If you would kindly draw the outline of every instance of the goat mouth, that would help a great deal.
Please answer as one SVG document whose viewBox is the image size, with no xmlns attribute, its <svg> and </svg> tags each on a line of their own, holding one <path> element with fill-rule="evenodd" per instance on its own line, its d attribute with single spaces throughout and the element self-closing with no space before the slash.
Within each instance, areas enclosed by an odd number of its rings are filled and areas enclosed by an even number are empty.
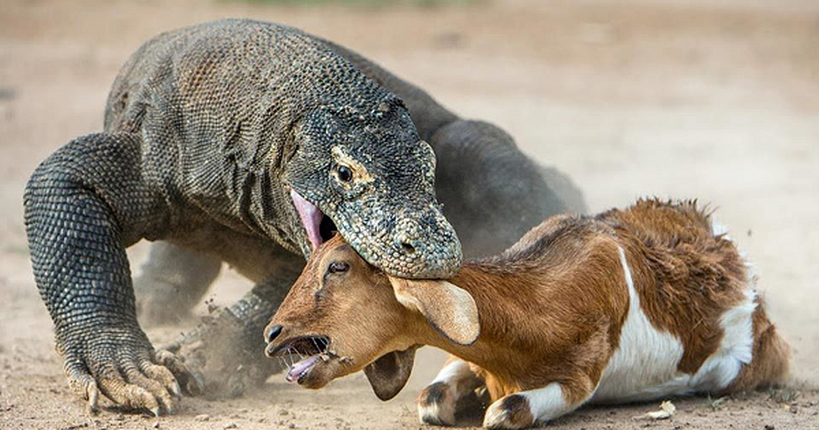
<svg viewBox="0 0 819 430">
<path fill-rule="evenodd" d="M 294 190 L 290 190 L 291 197 L 312 248 L 313 252 L 324 242 L 330 239 L 337 232 L 337 228 L 334 222 L 327 216 L 315 205 L 307 200 Z"/>
<path fill-rule="evenodd" d="M 287 381 L 302 384 L 309 373 L 313 369 L 318 365 L 326 362 L 335 357 L 335 354 L 329 351 L 330 339 L 325 336 L 304 336 L 289 340 L 272 349 L 268 346 L 266 353 L 271 358 L 279 358 L 288 369 L 286 376 Z"/>
</svg>

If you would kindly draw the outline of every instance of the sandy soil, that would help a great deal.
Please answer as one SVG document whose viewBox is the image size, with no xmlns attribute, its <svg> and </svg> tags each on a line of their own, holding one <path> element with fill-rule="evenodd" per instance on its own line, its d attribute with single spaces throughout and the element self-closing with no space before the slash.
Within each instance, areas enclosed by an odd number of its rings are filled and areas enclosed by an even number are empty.
<svg viewBox="0 0 819 430">
<path fill-rule="evenodd" d="M 382 404 L 372 395 L 362 375 L 339 380 L 323 391 L 311 392 L 287 385 L 279 374 L 243 399 L 213 402 L 188 397 L 177 416 L 156 418 L 109 411 L 90 417 L 67 389 L 53 346 L 51 322 L 36 292 L 30 269 L 22 217 L 22 191 L 28 175 L 45 156 L 74 137 L 100 130 L 106 93 L 120 65 L 141 42 L 160 31 L 220 17 L 246 16 L 287 23 L 351 46 L 432 92 L 440 101 L 466 116 L 493 121 L 508 130 L 531 156 L 565 170 L 585 191 L 592 211 L 628 204 L 638 196 L 697 198 L 718 208 L 717 217 L 733 229 L 735 239 L 757 264 L 761 289 L 771 314 L 794 347 L 793 384 L 782 390 L 746 394 L 726 399 L 674 399 L 679 412 L 668 421 L 635 421 L 633 417 L 657 408 L 660 402 L 622 407 L 586 409 L 552 424 L 564 428 L 819 429 L 819 287 L 819 220 L 819 54 L 819 2 L 774 0 L 728 1 L 595 0 L 555 1 L 522 0 L 438 8 L 297 8 L 221 2 L 152 0 L 139 2 L 97 0 L 74 2 L 9 0 L 0 9 L 0 407 L 1 428 L 168 428 L 172 429 L 339 428 L 417 428 L 413 397 L 438 369 L 444 355 L 431 349 L 422 353 L 408 387 L 396 399 Z M 249 284 L 228 271 L 209 295 L 218 304 L 232 303 Z M 186 327 L 173 327 L 148 331 L 156 342 L 171 339 Z M 130 253 L 137 263 L 146 249 L 138 244 Z"/>
</svg>

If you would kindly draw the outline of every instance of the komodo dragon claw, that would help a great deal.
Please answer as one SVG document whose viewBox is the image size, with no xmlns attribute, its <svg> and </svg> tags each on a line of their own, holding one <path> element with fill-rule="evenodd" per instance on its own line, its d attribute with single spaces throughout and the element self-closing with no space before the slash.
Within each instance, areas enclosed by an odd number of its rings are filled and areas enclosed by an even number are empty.
<svg viewBox="0 0 819 430">
<path fill-rule="evenodd" d="M 135 340 L 122 336 L 124 343 L 115 348 L 102 348 L 98 345 L 87 345 L 86 359 L 82 360 L 71 342 L 65 342 L 66 347 L 62 354 L 65 360 L 65 371 L 70 388 L 82 398 L 88 401 L 88 409 L 91 413 L 98 411 L 100 394 L 126 409 L 147 410 L 156 416 L 165 413 L 172 414 L 176 410 L 183 391 L 192 395 L 201 393 L 202 387 L 184 363 L 172 353 L 165 351 L 150 352 L 150 344 L 139 339 Z"/>
</svg>

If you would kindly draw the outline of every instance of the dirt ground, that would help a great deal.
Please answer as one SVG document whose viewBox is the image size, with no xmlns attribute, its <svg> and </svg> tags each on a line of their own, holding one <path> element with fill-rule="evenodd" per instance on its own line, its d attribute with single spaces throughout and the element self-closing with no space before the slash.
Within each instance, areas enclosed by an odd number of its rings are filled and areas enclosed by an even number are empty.
<svg viewBox="0 0 819 430">
<path fill-rule="evenodd" d="M 697 198 L 718 208 L 717 216 L 757 265 L 760 289 L 770 313 L 794 348 L 793 381 L 785 389 L 745 394 L 725 399 L 674 399 L 678 413 L 666 421 L 637 421 L 633 417 L 658 408 L 659 402 L 627 406 L 585 409 L 549 425 L 569 429 L 657 428 L 662 429 L 819 429 L 819 264 L 819 24 L 819 2 L 783 0 L 623 0 L 514 0 L 441 7 L 276 7 L 253 3 L 153 0 L 30 1 L 6 0 L 0 8 L 0 319 L 0 428 L 88 429 L 151 428 L 182 429 L 342 428 L 349 429 L 418 428 L 413 398 L 438 370 L 444 355 L 431 349 L 422 353 L 407 389 L 387 404 L 377 400 L 361 375 L 345 378 L 316 393 L 288 385 L 280 374 L 272 377 L 262 388 L 240 399 L 214 402 L 187 397 L 176 416 L 155 418 L 110 410 L 91 417 L 68 389 L 54 350 L 51 322 L 33 284 L 22 219 L 22 193 L 28 175 L 45 156 L 74 137 L 101 130 L 105 97 L 118 68 L 142 41 L 161 31 L 220 17 L 252 17 L 291 24 L 354 48 L 429 91 L 447 106 L 465 116 L 492 121 L 509 131 L 528 154 L 568 173 L 585 192 L 592 212 L 628 204 L 639 196 Z M 250 284 L 227 270 L 208 297 L 223 305 L 238 298 Z M 155 342 L 171 339 L 186 326 L 148 330 Z M 130 250 L 136 267 L 146 248 L 143 244 Z"/>
</svg>

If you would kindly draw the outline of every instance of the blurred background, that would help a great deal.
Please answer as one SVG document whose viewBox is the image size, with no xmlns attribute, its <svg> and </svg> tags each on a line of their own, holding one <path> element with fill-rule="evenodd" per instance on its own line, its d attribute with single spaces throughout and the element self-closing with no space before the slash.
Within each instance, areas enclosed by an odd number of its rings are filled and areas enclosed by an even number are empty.
<svg viewBox="0 0 819 430">
<path fill-rule="evenodd" d="M 288 24 L 352 48 L 431 93 L 437 100 L 463 117 L 490 121 L 509 132 L 527 154 L 568 174 L 584 192 L 591 212 L 627 205 L 642 196 L 694 198 L 717 209 L 716 215 L 756 265 L 760 289 L 772 316 L 794 348 L 794 383 L 816 388 L 819 381 L 819 198 L 819 2 L 812 0 L 554 0 L 336 0 L 209 1 L 205 0 L 85 1 L 5 0 L 0 8 L 0 382 L 0 417 L 30 416 L 45 427 L 56 427 L 82 413 L 65 385 L 53 347 L 51 323 L 33 285 L 22 218 L 22 192 L 29 174 L 43 158 L 74 137 L 101 130 L 106 95 L 119 67 L 142 42 L 163 31 L 223 17 L 249 17 Z M 279 389 L 288 400 L 258 418 L 274 424 L 302 412 L 287 412 L 298 399 L 327 414 L 330 423 L 360 427 L 353 404 L 375 405 L 361 376 L 339 382 L 322 394 L 306 393 L 285 386 L 274 376 L 271 399 Z M 414 423 L 413 396 L 436 372 L 443 355 L 429 351 L 421 359 L 409 388 L 389 406 L 395 426 Z M 208 296 L 217 304 L 230 304 L 248 288 L 248 282 L 225 270 L 220 283 Z M 338 397 L 351 397 L 352 412 L 333 415 Z M 189 418 L 214 406 L 186 399 Z M 183 327 L 149 332 L 153 339 L 173 338 Z M 135 269 L 146 248 L 139 244 L 131 252 Z M 193 424 L 177 420 L 180 429 Z"/>
</svg>

